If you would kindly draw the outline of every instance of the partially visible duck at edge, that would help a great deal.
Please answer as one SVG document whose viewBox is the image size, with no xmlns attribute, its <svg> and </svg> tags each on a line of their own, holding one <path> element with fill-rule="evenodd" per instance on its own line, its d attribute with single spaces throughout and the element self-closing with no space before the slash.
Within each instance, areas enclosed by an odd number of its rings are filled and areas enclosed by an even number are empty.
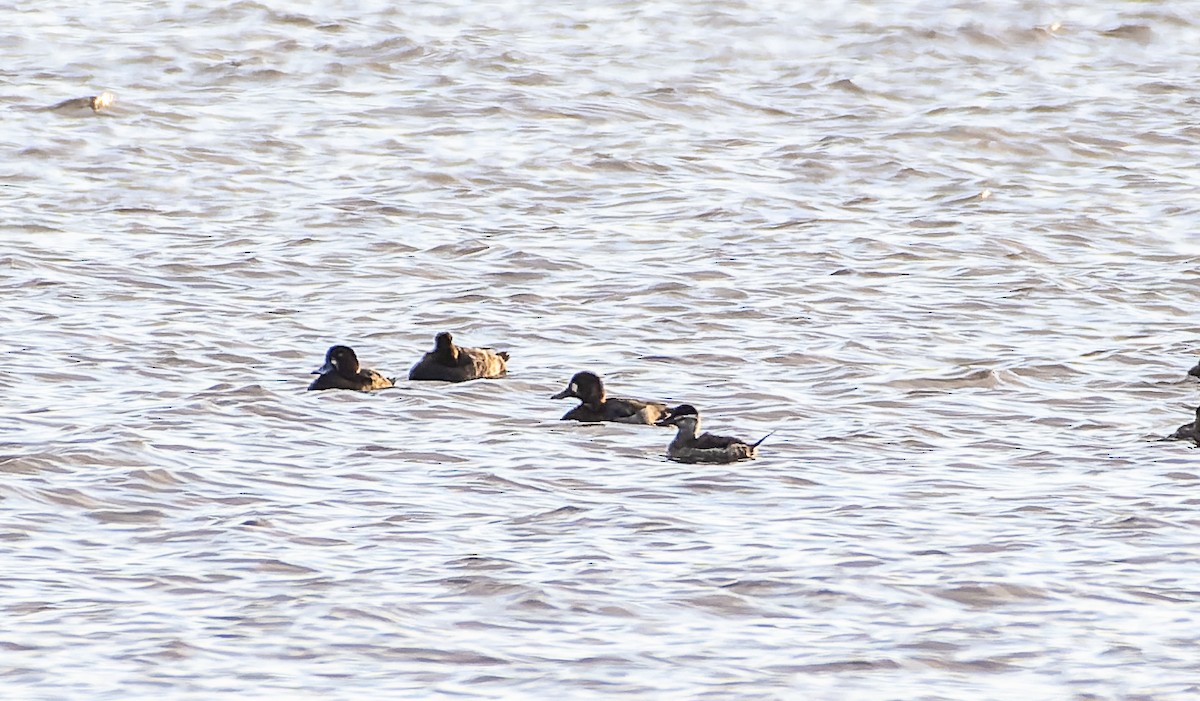
<svg viewBox="0 0 1200 701">
<path fill-rule="evenodd" d="M 356 354 L 349 346 L 335 345 L 328 349 L 324 365 L 312 373 L 321 375 L 309 385 L 308 390 L 344 389 L 362 391 L 376 390 L 394 387 L 394 379 L 387 378 L 373 370 L 361 368 Z"/>
<path fill-rule="evenodd" d="M 1172 434 L 1162 440 L 1189 440 L 1200 446 L 1200 407 L 1196 408 L 1196 420 L 1181 426 Z"/>
<path fill-rule="evenodd" d="M 425 354 L 419 362 L 410 369 L 409 379 L 417 381 L 433 381 L 462 382 L 477 379 L 488 379 L 506 376 L 509 356 L 508 352 L 497 352 L 490 348 L 471 348 L 456 346 L 450 332 L 443 332 L 436 335 L 434 350 Z"/>
<path fill-rule="evenodd" d="M 602 381 L 596 374 L 586 371 L 575 373 L 565 389 L 550 398 L 561 399 L 571 397 L 580 399 L 581 403 L 561 417 L 561 420 L 572 420 L 584 422 L 600 422 L 605 421 L 636 424 L 654 425 L 660 419 L 667 414 L 667 407 L 663 403 L 621 398 L 608 398 Z"/>
<path fill-rule="evenodd" d="M 706 433 L 697 436 L 700 426 L 699 412 L 691 405 L 684 404 L 671 409 L 669 414 L 658 422 L 659 426 L 675 425 L 679 430 L 667 449 L 667 455 L 670 459 L 686 463 L 727 463 L 756 458 L 758 447 L 771 433 L 751 444 L 739 439 Z"/>
<path fill-rule="evenodd" d="M 1195 366 L 1190 369 L 1187 374 L 1194 377 L 1200 378 L 1200 361 Z"/>
</svg>

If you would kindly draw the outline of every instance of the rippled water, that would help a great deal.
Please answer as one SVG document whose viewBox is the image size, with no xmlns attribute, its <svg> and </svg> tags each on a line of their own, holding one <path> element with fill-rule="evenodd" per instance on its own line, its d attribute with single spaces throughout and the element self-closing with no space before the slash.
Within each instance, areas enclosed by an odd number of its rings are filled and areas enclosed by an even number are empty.
<svg viewBox="0 0 1200 701">
<path fill-rule="evenodd" d="M 0 464 L 0 696 L 13 699 L 290 698 L 1124 699 L 1194 698 L 1200 691 L 1199 482 L 1195 449 L 1154 440 L 1190 420 L 1200 389 L 1185 373 L 1198 354 L 1200 25 L 1187 3 L 739 2 L 538 3 L 504 0 L 492 3 L 107 3 L 19 3 L 6 9 L 0 72 L 4 412 Z M 603 373 L 613 393 L 699 405 L 711 430 L 754 437 L 778 427 L 755 463 L 689 467 L 664 460 L 669 429 L 558 422 L 571 404 L 548 399 L 583 368 Z M 378 394 L 304 391 L 329 344 L 351 343 L 366 365 L 401 377 L 440 332 L 511 351 L 510 378 L 451 386 L 408 382 Z M 47 107 L 105 90 L 117 95 L 108 111 Z"/>
</svg>

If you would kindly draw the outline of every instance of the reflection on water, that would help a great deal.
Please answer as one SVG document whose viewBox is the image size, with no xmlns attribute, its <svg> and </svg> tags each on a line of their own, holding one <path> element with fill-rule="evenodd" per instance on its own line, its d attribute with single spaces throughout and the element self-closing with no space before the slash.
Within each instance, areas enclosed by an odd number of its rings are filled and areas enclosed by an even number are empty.
<svg viewBox="0 0 1200 701">
<path fill-rule="evenodd" d="M 1190 698 L 1198 689 L 1193 501 L 1197 454 L 1186 443 L 1155 441 L 1195 415 L 1198 285 L 1194 83 L 1200 31 L 1191 15 L 1150 3 L 935 5 L 897 1 L 880 4 L 711 3 L 364 5 L 154 4 L 19 7 L 6 33 L 3 148 L 5 401 L 0 490 L 6 697 L 115 699 L 257 694 L 321 698 L 539 697 L 752 698 L 1012 698 Z M 553 394 L 582 369 L 600 372 L 619 395 L 698 405 L 714 433 L 771 437 L 753 464 L 683 466 L 663 458 L 673 429 L 565 423 Z M 511 353 L 508 378 L 455 385 L 406 382 L 383 393 L 305 392 L 311 368 L 330 345 L 347 342 L 386 376 L 403 375 L 443 330 Z M 108 90 L 119 98 L 99 111 L 46 109 Z"/>
</svg>

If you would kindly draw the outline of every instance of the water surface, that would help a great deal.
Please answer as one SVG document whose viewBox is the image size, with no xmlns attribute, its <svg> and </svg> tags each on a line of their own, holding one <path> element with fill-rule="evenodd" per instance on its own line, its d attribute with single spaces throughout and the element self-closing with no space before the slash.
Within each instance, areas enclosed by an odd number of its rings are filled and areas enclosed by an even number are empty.
<svg viewBox="0 0 1200 701">
<path fill-rule="evenodd" d="M 0 511 L 0 691 L 17 699 L 405 698 L 974 699 L 1185 699 L 1200 693 L 1196 451 L 1156 440 L 1192 418 L 1200 389 L 1186 374 L 1200 347 L 1197 203 L 1200 27 L 1187 7 L 1153 3 L 741 2 L 533 3 L 394 3 L 20 3 L 5 10 L 0 74 L 3 327 Z M 778 428 L 754 464 L 687 467 L 663 459 L 669 429 L 559 423 L 570 403 L 548 400 L 579 369 L 600 371 L 616 394 L 699 405 L 709 429 L 754 438 Z M 351 343 L 367 365 L 401 378 L 440 331 L 512 353 L 510 378 L 455 386 L 413 382 L 376 394 L 304 391 L 329 344 Z M 105 111 L 46 108 L 105 89 L 118 99 Z"/>
</svg>

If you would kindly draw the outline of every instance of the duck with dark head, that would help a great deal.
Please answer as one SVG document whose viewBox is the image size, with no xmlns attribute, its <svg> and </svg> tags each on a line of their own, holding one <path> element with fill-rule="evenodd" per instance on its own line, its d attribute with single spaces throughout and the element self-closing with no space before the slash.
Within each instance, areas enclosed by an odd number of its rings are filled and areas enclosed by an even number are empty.
<svg viewBox="0 0 1200 701">
<path fill-rule="evenodd" d="M 468 348 L 455 345 L 452 334 L 448 332 L 436 334 L 434 350 L 426 353 L 419 362 L 412 367 L 409 374 L 409 380 L 425 381 L 465 382 L 470 380 L 498 378 L 506 375 L 509 356 L 508 352 L 497 352 L 490 348 Z"/>
<path fill-rule="evenodd" d="M 1200 407 L 1197 407 L 1195 421 L 1182 425 L 1172 434 L 1161 440 L 1185 440 L 1192 441 L 1195 445 L 1200 445 Z"/>
<path fill-rule="evenodd" d="M 700 427 L 700 416 L 695 407 L 687 403 L 671 409 L 668 415 L 657 422 L 661 426 L 676 426 L 678 430 L 675 437 L 669 445 L 667 451 L 668 458 L 684 463 L 730 463 L 757 457 L 757 448 L 771 433 L 752 444 L 740 439 L 706 433 L 698 435 Z"/>
<path fill-rule="evenodd" d="M 336 345 L 329 348 L 326 354 L 324 366 L 312 372 L 320 376 L 309 385 L 308 390 L 343 389 L 367 391 L 394 387 L 394 379 L 388 378 L 373 370 L 361 368 L 359 361 L 353 349 L 343 345 Z"/>
<path fill-rule="evenodd" d="M 551 397 L 551 399 L 561 399 L 571 397 L 579 398 L 582 402 L 562 416 L 562 420 L 574 420 L 584 422 L 600 422 L 604 421 L 637 424 L 653 425 L 666 414 L 667 406 L 662 403 L 632 399 L 616 398 L 607 397 L 604 385 L 600 378 L 592 372 L 585 371 L 574 374 L 566 388 Z"/>
</svg>

